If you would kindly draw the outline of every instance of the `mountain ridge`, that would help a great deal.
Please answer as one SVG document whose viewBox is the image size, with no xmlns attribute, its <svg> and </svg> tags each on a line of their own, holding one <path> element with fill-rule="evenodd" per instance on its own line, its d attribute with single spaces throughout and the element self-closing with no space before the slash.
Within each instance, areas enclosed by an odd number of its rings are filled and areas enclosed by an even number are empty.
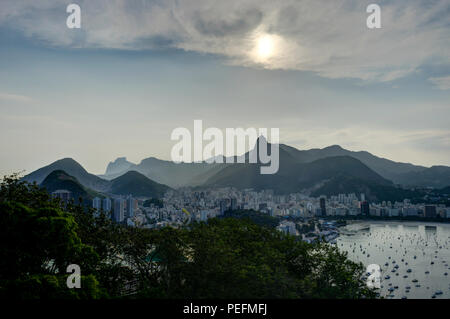
<svg viewBox="0 0 450 319">
<path fill-rule="evenodd" d="M 108 164 L 106 171 L 109 175 L 100 177 L 89 173 L 78 163 L 69 157 L 58 160 L 27 175 L 23 179 L 29 181 L 36 181 L 39 185 L 46 176 L 54 170 L 61 169 L 78 179 L 82 185 L 97 191 L 108 192 L 112 181 L 129 171 L 135 171 L 143 175 L 152 181 L 173 188 L 211 186 L 211 182 L 219 179 L 221 173 L 223 178 L 233 170 L 241 171 L 242 177 L 247 177 L 247 183 L 252 180 L 256 181 L 261 179 L 253 171 L 253 167 L 248 164 L 239 164 L 240 168 L 229 168 L 238 164 L 216 163 L 210 164 L 204 163 L 184 163 L 176 164 L 170 161 L 163 160 L 153 157 L 145 158 L 138 164 L 131 163 L 124 157 L 120 157 Z M 311 163 L 318 160 L 333 157 L 347 156 L 356 159 L 383 178 L 407 187 L 425 187 L 442 188 L 450 185 L 450 166 L 436 165 L 429 168 L 408 163 L 395 162 L 390 160 L 378 157 L 366 151 L 349 151 L 338 145 L 331 145 L 321 149 L 300 150 L 294 147 L 279 143 L 280 161 L 280 171 L 288 171 L 292 165 Z M 257 147 L 240 156 L 245 158 L 247 163 L 251 152 L 256 152 Z M 285 178 L 290 179 L 292 174 L 297 174 L 293 168 L 290 174 L 284 174 Z M 237 184 L 243 184 L 243 180 L 237 180 Z"/>
</svg>

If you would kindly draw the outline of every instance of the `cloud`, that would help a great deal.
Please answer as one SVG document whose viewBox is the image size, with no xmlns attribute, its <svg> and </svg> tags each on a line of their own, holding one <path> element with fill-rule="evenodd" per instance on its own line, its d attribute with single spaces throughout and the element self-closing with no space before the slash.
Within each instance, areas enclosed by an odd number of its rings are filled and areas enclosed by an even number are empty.
<svg viewBox="0 0 450 319">
<path fill-rule="evenodd" d="M 450 76 L 445 76 L 447 77 L 435 77 L 429 78 L 429 82 L 430 81 L 438 87 L 439 89 L 444 90 L 450 90 Z"/>
<path fill-rule="evenodd" d="M 450 65 L 450 3 L 446 0 L 380 1 L 382 28 L 371 30 L 366 27 L 366 3 L 353 0 L 340 0 L 321 2 L 314 0 L 287 0 L 283 1 L 263 0 L 232 0 L 222 1 L 200 0 L 155 0 L 151 1 L 133 0 L 100 0 L 96 1 L 78 0 L 82 13 L 82 30 L 70 30 L 65 27 L 67 1 L 53 1 L 45 0 L 35 1 L 3 0 L 0 15 L 0 26 L 11 28 L 55 46 L 87 48 L 99 48 L 137 50 L 171 48 L 223 56 L 228 63 L 244 66 L 294 70 L 311 71 L 328 78 L 357 78 L 370 81 L 391 81 L 415 72 L 420 66 L 430 60 Z M 277 53 L 263 62 L 254 58 L 256 39 L 263 34 L 271 34 L 277 37 Z"/>
<path fill-rule="evenodd" d="M 0 92 L 0 100 L 3 100 L 15 102 L 29 102 L 33 100 L 29 97 L 21 95 L 19 95 L 4 93 Z"/>
</svg>

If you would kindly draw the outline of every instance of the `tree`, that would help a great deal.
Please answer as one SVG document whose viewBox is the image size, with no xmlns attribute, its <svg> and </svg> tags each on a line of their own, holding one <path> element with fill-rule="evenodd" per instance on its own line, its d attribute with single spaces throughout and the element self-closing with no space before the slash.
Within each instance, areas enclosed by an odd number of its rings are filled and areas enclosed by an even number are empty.
<svg viewBox="0 0 450 319">
<path fill-rule="evenodd" d="M 49 196 L 35 185 L 21 182 L 15 177 L 3 179 L 0 189 L 0 294 L 9 297 L 39 296 L 44 295 L 58 297 L 65 296 L 94 298 L 101 295 L 95 277 L 89 276 L 82 277 L 82 283 L 86 289 L 69 292 L 65 284 L 67 276 L 66 267 L 70 264 L 79 264 L 82 270 L 86 270 L 98 261 L 98 256 L 91 246 L 83 244 L 77 234 L 77 225 L 73 216 L 59 208 L 57 202 L 50 200 Z"/>
</svg>

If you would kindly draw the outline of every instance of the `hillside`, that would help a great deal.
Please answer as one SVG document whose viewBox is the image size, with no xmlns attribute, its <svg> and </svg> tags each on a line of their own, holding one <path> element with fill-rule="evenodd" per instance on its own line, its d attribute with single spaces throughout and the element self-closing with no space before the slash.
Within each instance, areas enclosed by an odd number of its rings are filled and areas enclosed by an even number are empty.
<svg viewBox="0 0 450 319">
<path fill-rule="evenodd" d="M 89 173 L 77 162 L 71 158 L 65 158 L 54 162 L 31 173 L 23 177 L 23 180 L 30 182 L 35 182 L 40 185 L 48 175 L 54 171 L 61 170 L 65 172 L 69 175 L 74 177 L 84 186 L 100 192 L 107 190 L 109 182 L 94 175 Z"/>
<path fill-rule="evenodd" d="M 444 166 L 433 166 L 418 172 L 410 172 L 399 175 L 396 179 L 398 183 L 403 185 L 410 186 L 430 187 L 437 188 L 441 188 L 445 187 L 450 186 L 450 167 Z"/>
<path fill-rule="evenodd" d="M 80 197 L 85 201 L 90 200 L 97 196 L 102 198 L 102 195 L 90 189 L 85 187 L 74 177 L 68 174 L 62 170 L 55 170 L 48 175 L 43 181 L 40 186 L 45 188 L 49 193 L 62 189 L 71 191 L 74 200 L 77 201 Z"/>
<path fill-rule="evenodd" d="M 401 201 L 406 198 L 412 199 L 421 194 L 410 190 L 407 190 L 390 185 L 368 182 L 365 180 L 349 176 L 336 176 L 323 184 L 322 186 L 314 190 L 311 194 L 312 196 L 317 197 L 324 195 L 329 197 L 333 195 L 354 193 L 357 194 L 365 193 L 366 199 L 372 202 L 387 201 Z"/>
<path fill-rule="evenodd" d="M 302 163 L 292 156 L 292 153 L 281 147 L 279 153 L 280 165 L 279 170 L 276 174 L 270 175 L 264 175 L 260 174 L 260 163 L 250 164 L 234 164 L 226 167 L 208 179 L 203 185 L 205 187 L 220 187 L 233 186 L 240 189 L 249 188 L 254 188 L 255 190 L 272 189 L 277 193 L 292 193 L 318 187 L 323 183 L 333 178 L 339 178 L 343 176 L 347 176 L 357 178 L 366 183 L 374 183 L 382 185 L 392 185 L 391 181 L 387 180 L 356 159 L 348 156 L 338 156 L 321 159 L 308 163 Z"/>
<path fill-rule="evenodd" d="M 343 156 L 349 156 L 359 160 L 374 171 L 385 178 L 394 181 L 396 184 L 398 175 L 411 172 L 419 172 L 427 168 L 411 164 L 392 161 L 387 159 L 378 157 L 366 151 L 350 151 L 343 148 L 338 145 L 334 145 L 321 149 L 299 150 L 293 147 L 282 144 L 279 146 L 286 151 L 297 160 L 304 163 L 309 162 L 328 157 Z"/>
<path fill-rule="evenodd" d="M 118 194 L 125 195 L 130 194 L 136 197 L 154 197 L 158 198 L 164 195 L 166 191 L 170 190 L 170 187 L 153 181 L 149 179 L 145 176 L 138 172 L 134 171 L 130 171 L 112 180 L 110 185 L 109 192 L 114 194 Z"/>
</svg>

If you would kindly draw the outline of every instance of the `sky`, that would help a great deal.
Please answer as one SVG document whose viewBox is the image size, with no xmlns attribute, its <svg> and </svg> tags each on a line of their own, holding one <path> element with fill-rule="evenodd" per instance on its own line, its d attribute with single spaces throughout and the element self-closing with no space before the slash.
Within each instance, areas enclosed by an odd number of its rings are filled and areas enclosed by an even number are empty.
<svg viewBox="0 0 450 319">
<path fill-rule="evenodd" d="M 68 1 L 51 0 L 1 0 L 0 6 L 0 175 L 23 170 L 28 173 L 61 158 L 72 157 L 92 173 L 103 174 L 109 161 L 124 156 L 135 164 L 150 156 L 168 160 L 174 142 L 169 137 L 176 127 L 193 128 L 193 120 L 202 119 L 204 128 L 280 128 L 280 142 L 302 149 L 321 148 L 336 144 L 354 151 L 365 150 L 380 157 L 427 166 L 450 164 L 450 2 L 446 0 L 363 1 L 349 0 L 322 1 L 312 0 L 239 0 L 216 1 L 206 0 L 94 0 L 88 1 L 72 0 L 81 7 L 81 29 L 69 29 L 66 25 Z M 366 7 L 374 2 L 381 7 L 381 29 L 368 29 Z"/>
</svg>

